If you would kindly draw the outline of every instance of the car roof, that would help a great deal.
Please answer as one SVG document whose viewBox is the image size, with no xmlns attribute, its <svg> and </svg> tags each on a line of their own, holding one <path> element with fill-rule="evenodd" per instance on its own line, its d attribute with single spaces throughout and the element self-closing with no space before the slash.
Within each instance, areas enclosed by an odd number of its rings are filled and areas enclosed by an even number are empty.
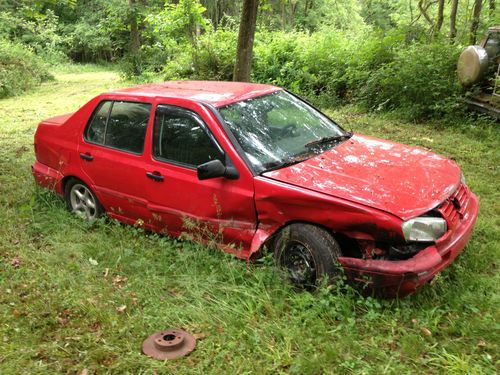
<svg viewBox="0 0 500 375">
<path fill-rule="evenodd" d="M 244 100 L 271 93 L 281 89 L 275 86 L 263 84 L 240 82 L 210 81 L 169 81 L 167 82 L 146 84 L 112 91 L 110 94 L 122 94 L 138 96 L 166 97 L 173 98 L 181 98 L 201 102 L 208 103 L 216 107 L 224 106 L 235 102 Z"/>
</svg>

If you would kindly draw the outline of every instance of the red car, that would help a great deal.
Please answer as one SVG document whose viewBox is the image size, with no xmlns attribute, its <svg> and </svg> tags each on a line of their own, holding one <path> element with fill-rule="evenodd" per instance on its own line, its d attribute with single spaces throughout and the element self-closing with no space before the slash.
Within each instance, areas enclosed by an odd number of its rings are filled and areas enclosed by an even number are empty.
<svg viewBox="0 0 500 375">
<path fill-rule="evenodd" d="M 70 210 L 91 220 L 104 213 L 124 223 L 142 225 L 145 229 L 176 236 L 186 231 L 201 235 L 202 240 L 214 240 L 223 249 L 243 259 L 254 258 L 265 247 L 274 251 L 277 264 L 285 269 L 293 283 L 305 287 L 313 285 L 326 276 L 334 278 L 342 267 L 348 278 L 385 290 L 385 294 L 404 296 L 413 292 L 453 261 L 470 238 L 478 212 L 478 200 L 465 184 L 460 168 L 455 162 L 425 150 L 345 131 L 332 120 L 293 94 L 274 86 L 248 83 L 179 81 L 138 86 L 99 95 L 74 113 L 49 119 L 39 124 L 35 137 L 36 161 L 31 168 L 37 183 L 54 190 L 65 199 Z"/>
</svg>

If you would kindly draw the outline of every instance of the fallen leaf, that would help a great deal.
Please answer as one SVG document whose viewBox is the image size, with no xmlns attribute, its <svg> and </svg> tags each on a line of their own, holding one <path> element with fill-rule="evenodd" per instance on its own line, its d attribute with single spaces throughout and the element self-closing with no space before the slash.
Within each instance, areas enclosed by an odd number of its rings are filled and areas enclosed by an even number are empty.
<svg viewBox="0 0 500 375">
<path fill-rule="evenodd" d="M 88 371 L 87 369 L 83 369 L 83 370 L 77 373 L 77 375 L 88 375 Z"/>
<path fill-rule="evenodd" d="M 105 268 L 105 271 L 103 273 L 103 277 L 106 278 L 107 278 L 107 277 L 109 273 L 109 268 Z"/>
<path fill-rule="evenodd" d="M 478 347 L 483 348 L 487 346 L 486 342 L 484 340 L 480 340 L 477 345 Z"/>
<path fill-rule="evenodd" d="M 21 260 L 20 259 L 16 257 L 17 258 L 13 258 L 11 262 L 11 266 L 15 268 L 19 268 L 21 264 Z"/>
<path fill-rule="evenodd" d="M 423 328 L 422 326 L 421 331 L 423 335 L 428 337 L 432 336 L 432 332 L 428 329 L 424 327 Z"/>
<path fill-rule="evenodd" d="M 122 305 L 122 306 L 116 308 L 116 311 L 119 313 L 124 313 L 127 308 L 127 306 L 126 305 Z"/>
<path fill-rule="evenodd" d="M 119 276 L 121 275 L 117 275 L 113 277 L 113 282 L 114 286 L 121 289 L 124 285 L 127 280 L 127 278 L 125 277 Z"/>
</svg>

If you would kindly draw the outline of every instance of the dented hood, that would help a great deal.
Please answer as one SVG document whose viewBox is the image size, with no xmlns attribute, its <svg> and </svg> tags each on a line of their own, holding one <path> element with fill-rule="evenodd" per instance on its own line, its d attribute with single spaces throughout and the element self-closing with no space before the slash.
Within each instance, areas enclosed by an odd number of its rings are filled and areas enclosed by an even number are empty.
<svg viewBox="0 0 500 375">
<path fill-rule="evenodd" d="M 458 186 L 460 179 L 460 169 L 456 163 L 448 159 L 425 150 L 367 136 L 356 135 L 329 150 L 298 164 L 262 174 L 266 177 L 373 207 L 393 214 L 404 220 L 420 215 L 434 208 L 446 199 Z"/>
</svg>

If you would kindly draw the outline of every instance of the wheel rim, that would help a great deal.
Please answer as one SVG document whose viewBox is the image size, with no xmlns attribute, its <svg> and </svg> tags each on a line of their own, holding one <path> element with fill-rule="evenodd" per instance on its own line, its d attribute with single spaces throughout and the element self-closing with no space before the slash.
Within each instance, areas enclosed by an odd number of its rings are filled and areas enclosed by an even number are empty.
<svg viewBox="0 0 500 375">
<path fill-rule="evenodd" d="M 97 219 L 97 205 L 96 200 L 89 188 L 84 185 L 80 184 L 76 184 L 72 186 L 70 193 L 70 200 L 72 212 L 73 212 L 79 216 L 89 220 Z"/>
<path fill-rule="evenodd" d="M 303 286 L 307 286 L 314 285 L 316 280 L 316 266 L 312 255 L 309 249 L 304 244 L 294 241 L 287 245 L 282 254 L 282 263 L 287 269 L 291 282 L 296 285 Z"/>
</svg>

